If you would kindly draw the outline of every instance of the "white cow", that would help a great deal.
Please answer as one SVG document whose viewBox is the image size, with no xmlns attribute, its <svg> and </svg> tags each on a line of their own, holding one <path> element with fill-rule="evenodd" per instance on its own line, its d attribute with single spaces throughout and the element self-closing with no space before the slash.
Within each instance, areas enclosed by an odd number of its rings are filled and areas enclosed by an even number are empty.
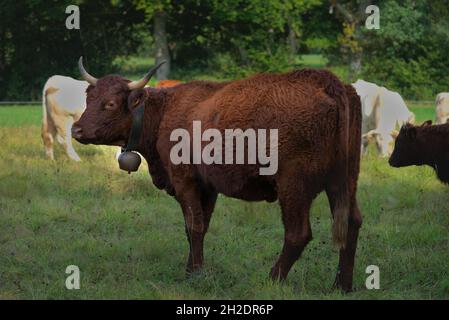
<svg viewBox="0 0 449 320">
<path fill-rule="evenodd" d="M 439 93 L 436 97 L 436 123 L 438 124 L 442 124 L 447 122 L 449 118 L 449 92 L 445 92 L 447 93 Z"/>
<path fill-rule="evenodd" d="M 362 107 L 362 153 L 366 152 L 368 144 L 370 140 L 375 140 L 379 153 L 384 157 L 388 156 L 392 153 L 396 127 L 409 122 L 414 122 L 415 116 L 410 112 L 401 96 L 396 92 L 391 91 L 385 88 L 372 83 L 367 82 L 363 80 L 358 80 L 353 85 L 361 99 Z"/>
<path fill-rule="evenodd" d="M 73 123 L 78 120 L 85 109 L 86 101 L 86 89 L 89 84 L 85 81 L 81 81 L 65 76 L 56 75 L 49 78 L 46 83 L 43 90 L 43 119 L 41 135 L 44 143 L 46 156 L 53 160 L 54 158 L 53 148 L 54 136 L 63 146 L 68 156 L 73 160 L 80 161 L 80 158 L 73 148 L 71 138 L 71 128 Z"/>
</svg>

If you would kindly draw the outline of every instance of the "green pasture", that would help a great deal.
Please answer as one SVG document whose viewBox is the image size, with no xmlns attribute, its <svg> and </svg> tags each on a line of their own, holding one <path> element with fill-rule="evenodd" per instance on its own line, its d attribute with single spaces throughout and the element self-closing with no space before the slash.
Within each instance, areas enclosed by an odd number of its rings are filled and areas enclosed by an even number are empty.
<svg viewBox="0 0 449 320">
<path fill-rule="evenodd" d="M 449 214 L 448 189 L 436 179 L 434 172 L 427 167 L 390 168 L 385 159 L 379 159 L 372 152 L 362 160 L 358 198 L 364 221 L 360 234 L 354 277 L 355 292 L 347 295 L 330 290 L 337 266 L 338 254 L 331 242 L 330 213 L 325 196 L 320 195 L 314 203 L 311 218 L 314 238 L 290 273 L 286 284 L 268 282 L 268 273 L 282 246 L 283 230 L 278 203 L 250 203 L 224 197 L 219 198 L 205 242 L 205 265 L 202 273 L 188 277 L 184 271 L 188 250 L 182 214 L 176 200 L 153 187 L 144 164 L 137 173 L 129 175 L 119 169 L 114 156 L 116 149 L 111 147 L 86 146 L 73 142 L 83 162 L 71 162 L 58 145 L 55 151 L 56 161 L 45 160 L 40 134 L 41 106 L 0 106 L 0 205 L 0 299 L 111 299 L 115 298 L 162 299 L 233 299 L 449 299 Z M 81 289 L 68 291 L 65 286 L 65 268 L 76 264 L 81 270 Z M 370 264 L 380 267 L 380 290 L 365 289 L 366 269 Z M 419 121 L 434 118 L 433 106 L 417 106 L 412 107 Z"/>
</svg>

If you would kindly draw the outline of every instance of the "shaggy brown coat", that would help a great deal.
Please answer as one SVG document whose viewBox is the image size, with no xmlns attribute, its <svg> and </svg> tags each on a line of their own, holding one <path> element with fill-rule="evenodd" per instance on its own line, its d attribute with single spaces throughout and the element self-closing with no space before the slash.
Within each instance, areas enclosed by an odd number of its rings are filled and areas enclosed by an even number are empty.
<svg viewBox="0 0 449 320">
<path fill-rule="evenodd" d="M 354 257 L 361 218 L 356 199 L 356 191 L 359 168 L 361 117 L 360 100 L 352 86 L 342 84 L 332 73 L 322 70 L 306 69 L 282 74 L 261 74 L 245 79 L 223 83 L 195 81 L 170 88 L 137 90 L 130 92 L 127 88 L 128 81 L 117 76 L 107 76 L 99 79 L 95 87 L 91 85 L 87 91 L 87 110 L 75 125 L 78 134 L 77 140 L 83 143 L 122 145 L 126 143 L 131 125 L 131 109 L 141 101 L 145 101 L 146 108 L 143 132 L 138 150 L 148 162 L 150 174 L 154 184 L 176 198 L 183 210 L 190 251 L 187 267 L 188 272 L 197 271 L 203 265 L 203 240 L 207 231 L 218 193 L 248 201 L 279 201 L 285 230 L 284 247 L 270 274 L 273 279 L 285 279 L 290 269 L 312 237 L 309 215 L 309 210 L 313 200 L 321 191 L 326 191 L 333 216 L 333 239 L 340 249 L 339 271 L 335 283 L 346 291 L 351 291 Z M 202 129 L 217 128 L 223 133 L 224 129 L 279 129 L 278 172 L 270 176 L 259 175 L 259 164 L 253 165 L 188 164 L 174 165 L 170 160 L 170 150 L 177 142 L 170 141 L 170 134 L 174 129 L 185 128 L 191 133 L 193 120 L 201 121 Z"/>
</svg>

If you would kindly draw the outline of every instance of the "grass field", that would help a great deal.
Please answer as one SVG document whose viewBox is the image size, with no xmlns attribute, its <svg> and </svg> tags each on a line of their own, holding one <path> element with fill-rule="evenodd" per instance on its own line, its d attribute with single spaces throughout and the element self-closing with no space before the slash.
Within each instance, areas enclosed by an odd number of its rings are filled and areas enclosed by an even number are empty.
<svg viewBox="0 0 449 320">
<path fill-rule="evenodd" d="M 283 231 L 278 204 L 249 203 L 220 196 L 205 243 L 205 269 L 201 274 L 186 278 L 184 270 L 188 249 L 181 212 L 176 201 L 152 185 L 145 165 L 135 174 L 129 175 L 119 170 L 114 156 L 116 148 L 85 146 L 73 142 L 83 161 L 78 164 L 69 160 L 60 147 L 56 149 L 56 162 L 45 160 L 40 135 L 41 107 L 13 106 L 0 108 L 0 239 L 0 299 L 40 299 L 171 298 L 316 299 L 412 299 L 449 298 L 449 214 L 448 189 L 437 180 L 432 170 L 424 167 L 397 169 L 390 168 L 385 160 L 371 154 L 362 160 L 358 197 L 364 220 L 360 235 L 354 278 L 355 292 L 346 296 L 330 289 L 336 270 L 338 255 L 331 243 L 329 211 L 326 198 L 322 195 L 314 202 L 311 217 L 314 238 L 292 270 L 285 284 L 272 284 L 267 275 L 282 245 Z M 380 290 L 366 290 L 365 285 L 365 267 L 373 264 L 380 267 Z M 81 269 L 81 290 L 65 289 L 66 267 L 73 264 Z M 433 109 L 417 106 L 413 108 L 419 121 L 433 118 Z"/>
</svg>

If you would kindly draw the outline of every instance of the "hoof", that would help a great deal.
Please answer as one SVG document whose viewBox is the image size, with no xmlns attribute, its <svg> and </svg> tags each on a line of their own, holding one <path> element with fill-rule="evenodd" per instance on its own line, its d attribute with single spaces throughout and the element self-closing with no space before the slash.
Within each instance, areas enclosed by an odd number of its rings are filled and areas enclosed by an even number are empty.
<svg viewBox="0 0 449 320">
<path fill-rule="evenodd" d="M 283 276 L 281 273 L 280 269 L 277 267 L 273 267 L 270 272 L 269 274 L 269 278 L 274 282 L 281 282 L 281 283 L 285 281 L 286 280 L 286 276 Z"/>
<path fill-rule="evenodd" d="M 202 265 L 197 264 L 193 265 L 194 266 L 189 265 L 186 267 L 186 271 L 187 275 L 192 275 L 201 273 L 202 269 Z"/>
<path fill-rule="evenodd" d="M 340 274 L 338 272 L 335 279 L 335 280 L 331 288 L 331 290 L 340 290 L 342 294 L 347 294 L 353 292 L 352 287 L 352 285 L 348 286 L 342 284 L 342 282 L 340 278 Z"/>
</svg>

